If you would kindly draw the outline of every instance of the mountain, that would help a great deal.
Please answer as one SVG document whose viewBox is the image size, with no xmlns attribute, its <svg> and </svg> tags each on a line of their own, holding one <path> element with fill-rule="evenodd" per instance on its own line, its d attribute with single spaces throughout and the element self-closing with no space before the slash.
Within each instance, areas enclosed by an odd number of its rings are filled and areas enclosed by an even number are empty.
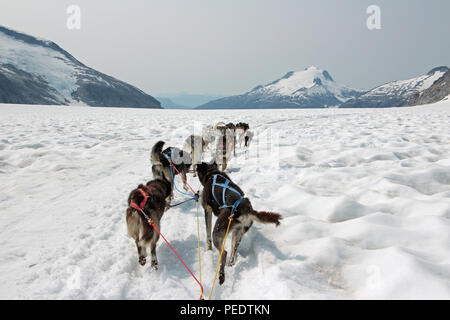
<svg viewBox="0 0 450 320">
<path fill-rule="evenodd" d="M 165 109 L 192 109 L 192 107 L 183 106 L 176 103 L 171 99 L 166 97 L 156 97 L 160 102 L 162 107 Z"/>
<path fill-rule="evenodd" d="M 398 107 L 407 105 L 409 100 L 417 94 L 419 94 L 432 86 L 435 81 L 439 79 L 450 69 L 444 66 L 442 67 L 438 67 L 433 69 L 426 74 L 412 79 L 391 82 L 377 87 L 354 99 L 348 101 L 342 105 L 341 108 L 373 108 L 394 107 Z"/>
<path fill-rule="evenodd" d="M 432 86 L 425 90 L 419 93 L 417 93 L 408 101 L 408 105 L 412 106 L 417 105 L 429 104 L 437 102 L 449 97 L 450 95 L 450 71 L 447 71 L 444 75 L 434 82 Z"/>
<path fill-rule="evenodd" d="M 184 93 L 174 93 L 170 94 L 167 94 L 157 99 L 169 99 L 174 104 L 178 106 L 182 106 L 182 108 L 193 108 L 206 103 L 212 100 L 215 100 L 223 97 L 224 96 L 215 95 Z"/>
<path fill-rule="evenodd" d="M 133 86 L 86 66 L 53 42 L 37 38 L 5 28 L 0 25 L 0 103 L 28 104 L 63 105 L 81 105 L 113 107 L 161 108 L 160 102 L 151 96 Z"/>
<path fill-rule="evenodd" d="M 365 91 L 351 88 L 347 86 L 335 82 L 328 72 L 314 67 L 310 67 L 302 71 L 292 71 L 280 78 L 264 86 L 260 85 L 248 92 L 243 94 L 214 100 L 200 106 L 196 109 L 224 109 L 253 108 L 257 109 L 272 108 L 321 108 L 338 106 L 350 99 L 357 97 L 365 93 Z"/>
</svg>

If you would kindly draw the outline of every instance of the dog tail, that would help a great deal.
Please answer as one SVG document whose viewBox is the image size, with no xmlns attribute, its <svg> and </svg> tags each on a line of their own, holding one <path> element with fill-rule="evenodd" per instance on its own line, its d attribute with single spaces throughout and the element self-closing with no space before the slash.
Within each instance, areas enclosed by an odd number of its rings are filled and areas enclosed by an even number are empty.
<svg viewBox="0 0 450 320">
<path fill-rule="evenodd" d="M 253 220 L 254 220 L 261 223 L 273 223 L 277 226 L 281 225 L 279 220 L 281 220 L 282 219 L 282 215 L 277 213 L 262 211 L 258 211 L 252 210 L 250 214 Z"/>
<path fill-rule="evenodd" d="M 165 143 L 164 141 L 158 141 L 153 147 L 151 153 L 151 160 L 152 164 L 160 164 L 161 162 L 161 155 L 163 147 Z"/>
</svg>

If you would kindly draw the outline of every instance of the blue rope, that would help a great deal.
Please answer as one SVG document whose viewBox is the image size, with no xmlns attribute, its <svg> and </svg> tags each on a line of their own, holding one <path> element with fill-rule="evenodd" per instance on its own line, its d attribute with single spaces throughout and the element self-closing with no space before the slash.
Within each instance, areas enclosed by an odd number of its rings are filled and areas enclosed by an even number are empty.
<svg viewBox="0 0 450 320">
<path fill-rule="evenodd" d="M 195 195 L 193 196 L 190 194 L 183 192 L 178 189 L 176 185 L 174 176 L 173 171 L 172 165 L 170 163 L 170 169 L 172 177 L 173 184 L 176 190 L 180 193 L 184 195 L 188 196 L 193 199 L 197 198 L 196 197 Z"/>
</svg>

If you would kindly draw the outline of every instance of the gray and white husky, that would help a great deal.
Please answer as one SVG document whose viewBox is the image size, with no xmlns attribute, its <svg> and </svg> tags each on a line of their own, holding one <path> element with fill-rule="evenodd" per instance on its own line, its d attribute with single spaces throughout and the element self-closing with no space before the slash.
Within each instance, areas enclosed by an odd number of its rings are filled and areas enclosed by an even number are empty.
<svg viewBox="0 0 450 320">
<path fill-rule="evenodd" d="M 220 253 L 228 225 L 230 216 L 234 213 L 230 226 L 229 233 L 232 234 L 232 246 L 229 264 L 231 267 L 235 262 L 237 249 L 243 236 L 251 227 L 254 221 L 261 223 L 271 223 L 277 226 L 280 225 L 281 215 L 277 213 L 261 211 L 256 211 L 253 209 L 249 199 L 245 197 L 244 193 L 229 177 L 226 173 L 219 171 L 217 163 L 209 164 L 203 162 L 197 166 L 198 174 L 199 179 L 204 188 L 201 196 L 201 202 L 205 212 L 205 220 L 207 239 L 207 250 L 212 249 L 211 240 L 212 212 L 217 218 L 213 233 L 213 242 L 215 247 Z M 227 252 L 224 248 L 220 266 L 219 283 L 223 284 L 225 280 L 225 268 Z"/>
<path fill-rule="evenodd" d="M 183 178 L 184 189 L 188 191 L 188 188 L 185 181 L 187 181 L 187 174 L 191 166 L 192 160 L 190 156 L 187 152 L 175 147 L 169 147 L 164 150 L 163 151 L 164 141 L 158 141 L 153 147 L 151 153 L 152 172 L 154 177 L 163 177 L 171 183 L 172 189 L 172 195 L 173 197 L 174 180 L 173 182 L 172 175 L 174 179 L 179 171 Z M 171 168 L 171 164 L 167 158 L 171 159 L 172 163 L 173 163 L 177 170 Z"/>
</svg>

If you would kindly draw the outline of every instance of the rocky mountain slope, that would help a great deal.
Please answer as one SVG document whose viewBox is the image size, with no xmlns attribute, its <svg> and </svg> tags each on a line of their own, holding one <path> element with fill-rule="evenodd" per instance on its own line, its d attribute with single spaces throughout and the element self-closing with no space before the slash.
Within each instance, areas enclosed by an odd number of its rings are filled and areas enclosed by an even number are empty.
<svg viewBox="0 0 450 320">
<path fill-rule="evenodd" d="M 397 107 L 404 106 L 408 104 L 409 99 L 431 87 L 435 81 L 441 78 L 448 69 L 448 68 L 444 66 L 442 67 L 438 67 L 433 69 L 426 74 L 412 79 L 391 82 L 377 87 L 358 97 L 350 100 L 341 105 L 341 108 L 374 108 Z"/>
<path fill-rule="evenodd" d="M 415 105 L 420 105 L 434 103 L 442 100 L 450 96 L 450 71 L 447 71 L 442 77 L 435 82 L 432 86 L 420 93 L 415 94 L 407 103 L 412 106 Z"/>
<path fill-rule="evenodd" d="M 0 25 L 0 103 L 59 105 L 85 105 L 94 106 L 117 107 L 161 108 L 159 101 L 135 87 L 86 66 L 53 42 L 37 38 L 5 28 Z"/>
</svg>

